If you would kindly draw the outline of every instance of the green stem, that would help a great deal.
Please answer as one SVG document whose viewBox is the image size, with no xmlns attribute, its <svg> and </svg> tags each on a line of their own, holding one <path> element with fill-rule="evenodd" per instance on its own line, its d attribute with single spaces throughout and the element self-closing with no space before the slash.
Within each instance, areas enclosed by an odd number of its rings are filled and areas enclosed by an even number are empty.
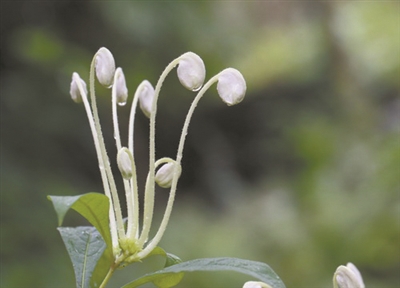
<svg viewBox="0 0 400 288">
<path fill-rule="evenodd" d="M 95 92 L 95 65 L 96 61 L 97 53 L 96 53 L 92 61 L 90 69 L 90 95 L 93 113 L 93 116 L 98 139 L 100 149 L 103 161 L 104 168 L 106 172 L 109 185 L 110 185 L 111 194 L 113 199 L 114 209 L 116 220 L 117 231 L 119 239 L 125 239 L 125 233 L 124 229 L 121 209 L 117 191 L 114 179 L 112 173 L 108 156 L 105 147 L 104 140 L 101 129 L 100 124 L 96 101 Z"/>
<path fill-rule="evenodd" d="M 116 148 L 118 152 L 122 149 L 120 133 L 119 128 L 117 108 L 117 89 L 116 85 L 113 85 L 112 90 L 112 116 L 114 132 L 114 136 L 116 143 Z M 127 203 L 128 225 L 128 230 L 130 230 L 129 228 L 133 218 L 133 193 L 131 193 L 131 189 L 130 180 L 126 180 L 122 176 L 126 198 Z M 116 83 L 118 77 L 120 77 L 121 69 L 117 69 L 115 73 L 113 83 Z M 132 171 L 133 172 L 136 176 L 136 171 Z M 132 156 L 133 158 L 133 154 L 131 151 Z M 127 232 L 127 237 L 129 237 Z"/>
<path fill-rule="evenodd" d="M 151 225 L 152 221 L 154 205 L 154 196 L 155 184 L 154 180 L 155 174 L 155 122 L 157 110 L 157 103 L 160 91 L 163 83 L 165 79 L 171 70 L 177 65 L 178 65 L 181 58 L 179 57 L 174 60 L 165 68 L 158 81 L 156 86 L 155 91 L 150 118 L 150 124 L 149 147 L 149 168 L 148 181 L 146 181 L 145 194 L 144 203 L 143 224 L 143 228 L 139 240 L 140 245 L 144 244 L 147 240 Z"/>
<path fill-rule="evenodd" d="M 134 122 L 137 104 L 142 86 L 143 85 L 139 85 L 134 95 L 130 113 L 128 132 L 128 148 L 130 151 L 133 159 L 132 164 L 132 173 L 133 175 L 131 181 L 130 179 L 131 192 L 133 195 L 131 196 L 132 202 L 127 204 L 128 208 L 133 210 L 131 219 L 128 214 L 128 221 L 127 238 L 132 239 L 138 237 L 139 221 L 139 199 L 138 192 L 137 177 L 134 153 Z"/>
<path fill-rule="evenodd" d="M 111 235 L 112 239 L 113 251 L 119 251 L 118 237 L 117 233 L 115 216 L 113 208 L 113 203 L 108 182 L 106 173 L 104 167 L 104 162 L 102 156 L 98 137 L 93 118 L 93 115 L 88 101 L 87 96 L 78 78 L 74 79 L 77 82 L 82 98 L 88 119 L 94 141 L 95 147 L 96 152 L 99 163 L 100 172 L 103 184 L 103 189 L 104 187 L 105 194 L 109 199 L 110 203 L 109 210 L 109 214 Z"/>
<path fill-rule="evenodd" d="M 181 161 L 183 153 L 184 144 L 188 130 L 189 124 L 195 109 L 198 103 L 203 96 L 205 92 L 209 89 L 211 85 L 218 81 L 219 73 L 213 77 L 204 85 L 195 98 L 192 103 L 189 110 L 185 120 L 181 135 L 177 153 L 176 160 L 177 165 L 175 167 L 173 180 L 171 186 L 170 193 L 167 205 L 162 221 L 158 230 L 154 237 L 144 250 L 137 255 L 141 258 L 146 257 L 157 245 L 161 239 L 166 229 L 171 213 L 175 197 L 178 179 L 179 177 L 179 168 Z"/>
<path fill-rule="evenodd" d="M 100 288 L 105 288 L 106 285 L 110 279 L 114 272 L 116 268 L 115 264 L 113 264 L 110 268 L 106 276 L 103 280 L 103 281 L 99 287 Z"/>
</svg>

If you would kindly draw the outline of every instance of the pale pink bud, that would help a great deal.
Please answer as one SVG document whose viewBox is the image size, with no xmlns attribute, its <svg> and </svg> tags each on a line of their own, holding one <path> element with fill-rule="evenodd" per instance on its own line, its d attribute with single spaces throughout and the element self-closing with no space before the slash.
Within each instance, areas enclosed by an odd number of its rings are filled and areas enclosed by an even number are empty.
<svg viewBox="0 0 400 288">
<path fill-rule="evenodd" d="M 149 119 L 151 115 L 151 114 L 155 91 L 153 87 L 149 81 L 145 80 L 138 86 L 139 92 L 138 90 L 139 96 L 139 104 L 142 111 Z"/>
<path fill-rule="evenodd" d="M 237 70 L 233 68 L 228 68 L 219 73 L 217 88 L 218 93 L 221 98 L 227 105 L 231 106 L 240 103 L 243 99 L 245 95 L 246 91 L 246 83 L 241 73 Z"/>
<path fill-rule="evenodd" d="M 87 94 L 87 87 L 85 81 L 83 81 L 80 77 L 78 73 L 74 72 L 72 76 L 72 79 L 70 87 L 70 93 L 71 97 L 74 102 L 78 103 L 82 102 L 82 96 L 80 90 L 79 91 L 78 81 L 80 82 L 83 89 L 86 94 Z"/>
<path fill-rule="evenodd" d="M 99 82 L 106 87 L 110 87 L 112 84 L 115 71 L 115 62 L 113 56 L 107 48 L 101 47 L 96 54 L 95 65 L 96 75 L 98 79 Z"/>
<path fill-rule="evenodd" d="M 177 74 L 180 81 L 182 85 L 186 88 L 190 90 L 195 91 L 199 90 L 203 84 L 205 79 L 205 66 L 203 60 L 196 54 L 192 52 L 187 52 L 181 56 L 179 61 L 179 65 L 177 69 Z"/>
</svg>

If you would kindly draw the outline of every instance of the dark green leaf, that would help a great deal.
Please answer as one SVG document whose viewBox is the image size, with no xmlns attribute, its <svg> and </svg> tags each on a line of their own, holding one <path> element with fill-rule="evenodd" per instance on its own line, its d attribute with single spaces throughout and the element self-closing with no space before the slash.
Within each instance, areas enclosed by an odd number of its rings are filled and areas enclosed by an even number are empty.
<svg viewBox="0 0 400 288">
<path fill-rule="evenodd" d="M 285 288 L 284 284 L 276 273 L 265 263 L 241 259 L 235 258 L 206 258 L 202 259 L 197 259 L 177 264 L 149 274 L 147 274 L 140 278 L 123 286 L 123 288 L 134 288 L 149 282 L 157 282 L 154 284 L 162 283 L 162 278 L 169 277 L 185 272 L 208 271 L 232 271 L 237 272 L 251 276 L 253 279 L 257 279 L 275 288 Z M 173 287 L 171 286 L 159 286 L 162 287 Z"/>
<path fill-rule="evenodd" d="M 107 247 L 100 259 L 98 261 L 94 271 L 93 270 L 92 277 L 90 283 L 91 283 L 90 287 L 99 287 L 102 282 L 104 279 L 114 261 L 113 257 L 112 252 L 108 251 L 108 247 Z"/>
<path fill-rule="evenodd" d="M 78 227 L 74 228 L 66 227 L 59 227 L 58 229 L 64 242 L 72 262 L 75 274 L 76 282 L 76 287 L 83 288 L 90 287 L 90 280 L 94 271 L 98 261 L 102 256 L 106 248 L 106 245 L 103 239 L 97 230 L 93 227 Z"/>
<path fill-rule="evenodd" d="M 102 236 L 108 247 L 112 248 L 111 243 L 111 238 L 109 226 L 109 202 L 108 198 L 104 195 L 99 193 L 88 193 L 83 195 L 73 196 L 47 196 L 52 202 L 56 211 L 58 217 L 58 221 L 59 225 L 61 225 L 65 216 L 67 211 L 71 208 L 78 212 L 90 222 L 94 226 L 95 226 Z"/>
<path fill-rule="evenodd" d="M 177 256 L 173 254 L 169 253 L 168 253 L 163 249 L 162 248 L 157 246 L 157 247 L 153 249 L 153 251 L 146 257 L 149 257 L 155 255 L 160 255 L 166 258 L 166 261 L 164 267 L 168 267 L 182 262 L 182 260 Z"/>
<path fill-rule="evenodd" d="M 47 198 L 51 201 L 52 201 L 54 208 L 57 214 L 58 220 L 58 226 L 61 226 L 64 218 L 67 212 L 71 207 L 79 198 L 83 196 L 84 195 L 72 196 L 53 196 L 49 195 Z"/>
<path fill-rule="evenodd" d="M 78 212 L 90 222 L 100 233 L 106 245 L 106 248 L 99 259 L 97 264 L 92 274 L 91 283 L 91 287 L 97 287 L 104 278 L 113 262 L 111 237 L 109 227 L 109 219 L 108 215 L 109 211 L 109 200 L 105 195 L 97 193 L 88 193 L 83 195 L 73 196 L 47 196 L 52 202 L 56 211 L 59 221 L 59 225 L 61 225 L 68 210 L 71 208 Z"/>
</svg>

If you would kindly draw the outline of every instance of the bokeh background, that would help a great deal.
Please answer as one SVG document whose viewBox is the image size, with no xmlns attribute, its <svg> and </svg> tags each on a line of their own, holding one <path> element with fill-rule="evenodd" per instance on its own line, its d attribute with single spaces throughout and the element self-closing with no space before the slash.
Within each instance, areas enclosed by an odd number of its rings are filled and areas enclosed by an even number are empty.
<svg viewBox="0 0 400 288">
<path fill-rule="evenodd" d="M 126 75 L 130 98 L 142 79 L 149 79 L 154 85 L 165 66 L 183 52 L 192 51 L 203 57 L 207 70 L 207 79 L 229 66 L 239 69 L 247 80 L 248 90 L 246 98 L 240 105 L 229 107 L 221 103 L 214 86 L 201 101 L 192 121 L 184 153 L 183 172 L 171 221 L 160 246 L 186 260 L 203 257 L 231 256 L 266 262 L 279 274 L 288 287 L 331 287 L 332 276 L 337 266 L 352 261 L 359 268 L 368 287 L 400 287 L 400 3 L 395 1 L 143 1 L 1 1 L 1 287 L 74 287 L 74 278 L 72 266 L 57 230 L 56 216 L 46 195 L 77 195 L 102 189 L 94 147 L 83 106 L 70 101 L 69 89 L 72 72 L 77 71 L 87 81 L 92 56 L 102 46 L 109 48 Z M 194 94 L 181 87 L 174 71 L 167 79 L 160 97 L 157 130 L 157 157 L 174 157 L 184 118 Z M 250 278 L 228 273 L 194 273 L 185 277 L 180 287 L 240 287 Z M 135 137 L 140 184 L 142 188 L 148 165 L 148 120 L 138 112 Z M 113 142 L 109 90 L 98 87 L 98 102 L 111 160 L 115 154 Z M 143 265 L 133 265 L 117 273 L 109 287 L 117 287 L 162 264 L 158 258 Z M 157 193 L 156 224 L 164 208 L 167 192 L 160 189 Z M 71 212 L 64 225 L 86 225 L 80 217 Z M 125 132 L 129 108 L 120 108 L 121 129 Z"/>
</svg>

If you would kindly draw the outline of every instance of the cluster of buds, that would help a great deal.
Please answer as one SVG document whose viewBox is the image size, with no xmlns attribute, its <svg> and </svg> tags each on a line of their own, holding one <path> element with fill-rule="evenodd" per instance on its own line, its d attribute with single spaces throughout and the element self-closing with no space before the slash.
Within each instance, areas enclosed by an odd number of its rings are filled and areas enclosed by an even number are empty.
<svg viewBox="0 0 400 288">
<path fill-rule="evenodd" d="M 138 86 L 134 94 L 130 112 L 128 138 L 127 146 L 122 146 L 119 129 L 117 107 L 126 105 L 128 97 L 128 91 L 123 70 L 116 67 L 113 56 L 107 48 L 100 48 L 93 58 L 90 70 L 90 79 L 89 96 L 86 84 L 77 73 L 73 73 L 70 92 L 72 98 L 76 103 L 83 102 L 92 132 L 105 194 L 109 199 L 110 204 L 109 215 L 110 228 L 115 264 L 120 265 L 139 261 L 149 255 L 159 243 L 166 229 L 171 213 L 175 197 L 178 180 L 181 174 L 181 163 L 185 139 L 193 112 L 199 101 L 210 86 L 217 82 L 217 91 L 222 100 L 228 105 L 235 105 L 243 100 L 246 90 L 246 83 L 241 73 L 236 69 L 228 68 L 220 72 L 204 84 L 206 71 L 202 59 L 190 51 L 173 60 L 164 70 L 154 88 L 149 81 L 145 80 Z M 191 105 L 185 120 L 180 138 L 177 154 L 175 159 L 167 157 L 155 160 L 155 124 L 158 98 L 161 87 L 166 77 L 176 66 L 179 80 L 182 85 L 189 90 L 198 92 Z M 97 108 L 95 92 L 95 74 L 100 84 L 112 90 L 112 115 L 117 154 L 116 160 L 124 185 L 127 207 L 127 224 L 125 228 L 115 182 L 111 169 L 105 146 Z M 149 170 L 144 189 L 143 223 L 139 226 L 139 201 L 136 169 L 134 157 L 134 120 L 138 101 L 140 108 L 146 117 L 150 118 L 149 149 Z M 155 190 L 156 183 L 161 187 L 170 189 L 168 201 L 163 218 L 156 233 L 151 240 L 148 240 L 153 217 Z"/>
</svg>

